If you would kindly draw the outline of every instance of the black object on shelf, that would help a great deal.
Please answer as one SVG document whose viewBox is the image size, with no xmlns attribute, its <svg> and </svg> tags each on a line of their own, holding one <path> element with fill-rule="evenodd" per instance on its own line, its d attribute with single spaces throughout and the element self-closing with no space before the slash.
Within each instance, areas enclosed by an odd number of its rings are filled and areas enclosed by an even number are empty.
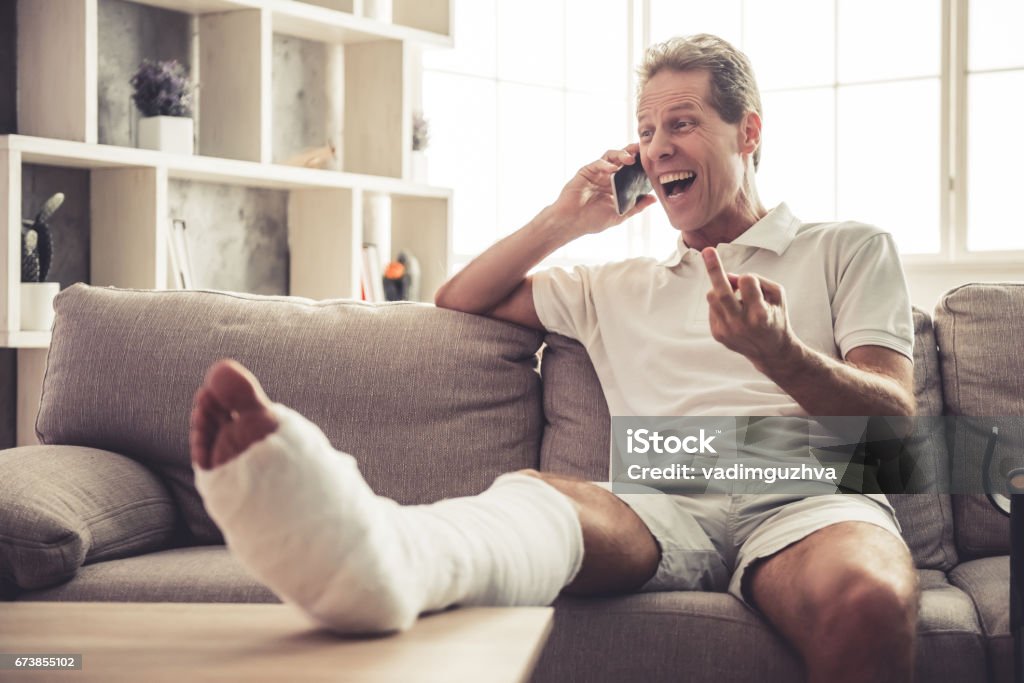
<svg viewBox="0 0 1024 683">
<path fill-rule="evenodd" d="M 384 273 L 383 282 L 386 301 L 417 300 L 419 287 L 419 264 L 413 255 L 401 251 L 395 261 L 390 263 Z"/>
</svg>

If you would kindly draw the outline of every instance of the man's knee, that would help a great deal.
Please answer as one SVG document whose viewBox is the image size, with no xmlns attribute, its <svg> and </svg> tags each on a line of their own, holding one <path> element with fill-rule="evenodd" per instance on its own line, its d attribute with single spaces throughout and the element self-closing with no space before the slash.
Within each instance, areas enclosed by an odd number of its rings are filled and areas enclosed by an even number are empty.
<svg viewBox="0 0 1024 683">
<path fill-rule="evenodd" d="M 829 575 L 814 577 L 808 587 L 808 614 L 816 631 L 822 635 L 821 645 L 827 650 L 843 650 L 860 647 L 868 647 L 880 652 L 902 650 L 912 645 L 917 626 L 918 590 L 916 575 L 911 566 L 905 566 L 902 557 L 893 557 L 893 563 L 888 568 L 876 566 L 848 565 Z"/>
<path fill-rule="evenodd" d="M 564 476 L 528 469 L 518 471 L 522 474 L 543 480 L 570 499 L 577 508 L 584 541 L 584 562 L 579 574 L 565 592 L 572 594 L 602 594 L 628 592 L 640 588 L 655 572 L 660 561 L 660 548 L 645 524 L 633 510 L 608 490 L 588 482 Z"/>
<path fill-rule="evenodd" d="M 824 528 L 777 555 L 752 568 L 750 585 L 756 604 L 790 635 L 801 650 L 810 657 L 833 657 L 866 646 L 881 646 L 894 653 L 911 644 L 916 628 L 918 592 L 917 575 L 905 544 L 889 532 L 865 523 L 850 523 Z"/>
</svg>

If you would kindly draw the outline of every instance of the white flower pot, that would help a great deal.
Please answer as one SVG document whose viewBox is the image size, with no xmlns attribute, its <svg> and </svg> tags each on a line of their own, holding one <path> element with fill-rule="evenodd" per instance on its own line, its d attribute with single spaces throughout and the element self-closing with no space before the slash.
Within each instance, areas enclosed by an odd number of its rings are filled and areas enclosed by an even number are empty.
<svg viewBox="0 0 1024 683">
<path fill-rule="evenodd" d="M 421 150 L 413 150 L 411 157 L 411 180 L 416 183 L 426 184 L 428 181 L 428 162 L 426 152 Z"/>
<path fill-rule="evenodd" d="M 53 301 L 60 290 L 60 283 L 44 282 L 40 283 L 20 283 L 20 328 L 24 331 L 49 331 L 52 327 L 54 319 Z"/>
<path fill-rule="evenodd" d="M 193 119 L 185 117 L 158 116 L 139 119 L 138 132 L 138 147 L 142 148 L 189 155 L 193 154 Z"/>
<path fill-rule="evenodd" d="M 392 0 L 364 0 L 364 14 L 368 18 L 384 22 L 391 22 L 393 14 Z"/>
</svg>

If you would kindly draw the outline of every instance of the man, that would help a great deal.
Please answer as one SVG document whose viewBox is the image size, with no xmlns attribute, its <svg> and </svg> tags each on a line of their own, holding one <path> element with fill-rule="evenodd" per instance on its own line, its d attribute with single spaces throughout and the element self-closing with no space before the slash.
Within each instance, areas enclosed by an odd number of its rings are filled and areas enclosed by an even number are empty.
<svg viewBox="0 0 1024 683">
<path fill-rule="evenodd" d="M 783 204 L 769 212 L 760 204 L 755 184 L 762 129 L 760 98 L 747 57 L 717 37 L 701 35 L 653 46 L 644 58 L 638 102 L 639 141 L 582 168 L 555 201 L 528 224 L 486 251 L 437 291 L 436 304 L 579 338 L 591 355 L 612 415 L 911 415 L 914 410 L 909 299 L 891 237 L 862 224 L 801 225 Z M 408 627 L 419 613 L 456 604 L 547 604 L 561 591 L 584 595 L 649 590 L 725 589 L 765 615 L 803 656 L 810 681 L 911 680 L 917 598 L 916 573 L 885 498 L 862 496 L 615 495 L 602 486 L 536 472 L 505 474 L 480 496 L 405 508 L 371 493 L 348 455 L 339 457 L 316 427 L 282 406 L 271 404 L 248 371 L 227 360 L 212 367 L 196 398 L 191 439 L 199 491 L 235 553 L 276 592 L 339 631 L 383 631 Z M 645 196 L 625 218 L 617 215 L 610 194 L 610 177 L 637 153 L 673 226 L 681 232 L 678 252 L 663 263 L 641 258 L 599 267 L 526 274 L 543 258 L 572 239 L 612 227 L 657 201 Z"/>
</svg>

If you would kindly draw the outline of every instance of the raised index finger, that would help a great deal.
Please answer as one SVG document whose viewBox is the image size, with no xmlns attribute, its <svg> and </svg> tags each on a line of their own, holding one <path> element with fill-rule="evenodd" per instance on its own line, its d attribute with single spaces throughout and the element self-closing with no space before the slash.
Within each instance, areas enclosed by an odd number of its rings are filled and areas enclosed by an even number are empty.
<svg viewBox="0 0 1024 683">
<path fill-rule="evenodd" d="M 719 255 L 714 247 L 706 247 L 702 253 L 713 291 L 721 295 L 727 295 L 732 296 L 733 288 L 730 284 L 720 259 Z"/>
</svg>

